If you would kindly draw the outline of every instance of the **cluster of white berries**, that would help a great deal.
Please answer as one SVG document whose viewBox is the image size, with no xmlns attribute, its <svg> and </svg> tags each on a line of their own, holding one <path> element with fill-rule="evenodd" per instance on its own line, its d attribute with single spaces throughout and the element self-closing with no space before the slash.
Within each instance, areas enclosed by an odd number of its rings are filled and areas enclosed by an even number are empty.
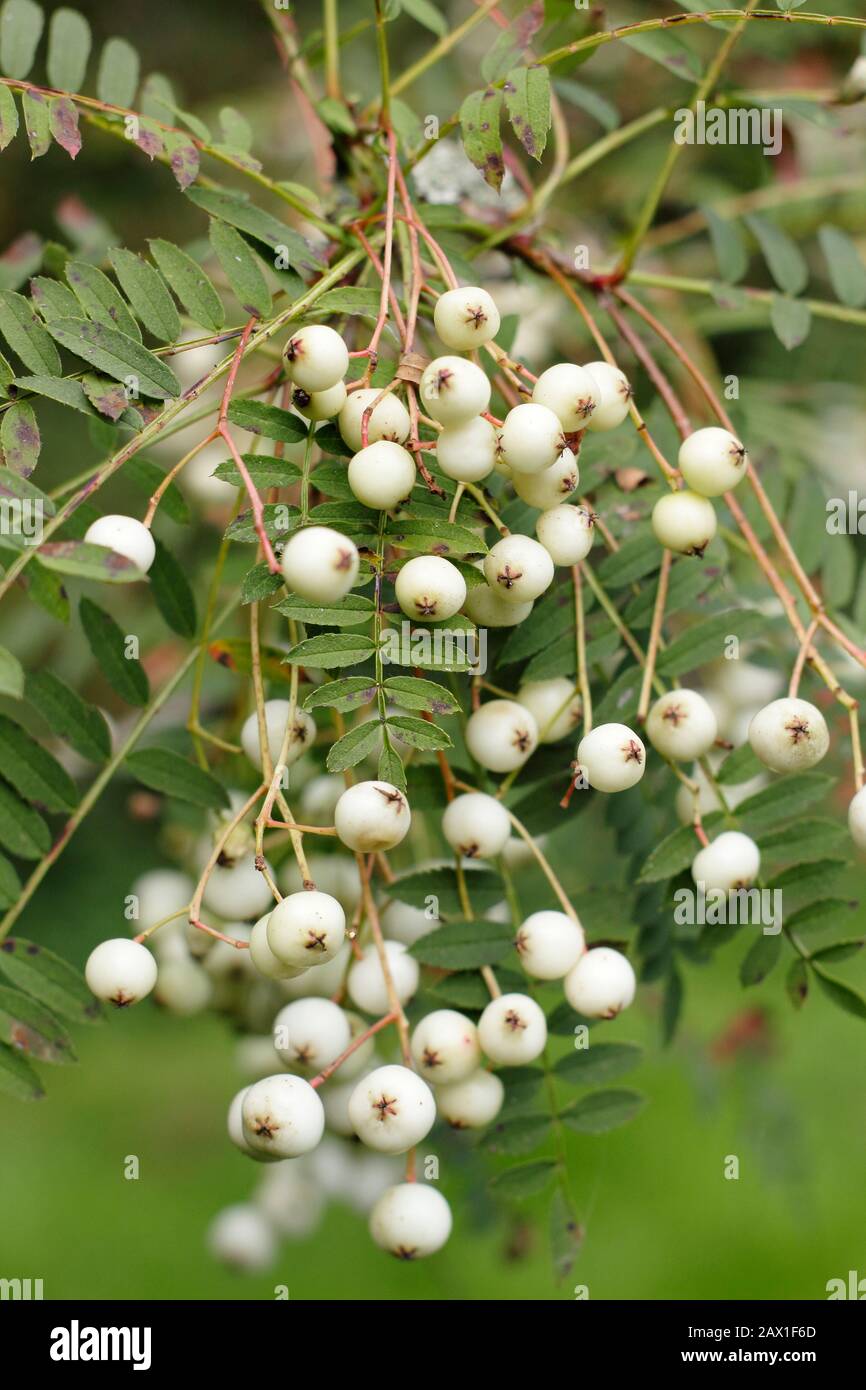
<svg viewBox="0 0 866 1390">
<path fill-rule="evenodd" d="M 679 450 L 678 467 L 686 486 L 663 496 L 655 505 L 652 515 L 652 527 L 657 539 L 666 548 L 678 554 L 702 556 L 717 531 L 717 518 L 711 499 L 731 491 L 748 474 L 748 455 L 742 443 L 727 430 L 717 427 L 707 427 L 695 431 L 684 440 Z"/>
</svg>

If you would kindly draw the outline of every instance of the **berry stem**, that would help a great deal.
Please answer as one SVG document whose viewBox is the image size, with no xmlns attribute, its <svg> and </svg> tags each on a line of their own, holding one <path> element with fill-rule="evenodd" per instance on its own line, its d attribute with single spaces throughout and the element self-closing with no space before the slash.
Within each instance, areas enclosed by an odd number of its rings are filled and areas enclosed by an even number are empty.
<svg viewBox="0 0 866 1390">
<path fill-rule="evenodd" d="M 659 571 L 657 589 L 639 699 L 637 717 L 640 723 L 645 723 L 649 709 L 654 672 L 662 631 L 673 554 L 668 550 L 664 550 Z"/>
<path fill-rule="evenodd" d="M 591 689 L 586 657 L 586 645 L 585 618 L 582 577 L 582 566 L 577 564 L 572 567 L 572 577 L 574 596 L 576 636 L 576 670 L 582 705 L 582 727 L 585 735 L 592 730 L 593 715 Z"/>
<path fill-rule="evenodd" d="M 340 1055 L 309 1082 L 311 1087 L 316 1088 L 325 1083 L 355 1051 L 373 1036 L 392 1023 L 397 1022 L 397 1014 L 390 1012 L 379 1019 L 354 1038 L 344 1051 Z"/>
</svg>

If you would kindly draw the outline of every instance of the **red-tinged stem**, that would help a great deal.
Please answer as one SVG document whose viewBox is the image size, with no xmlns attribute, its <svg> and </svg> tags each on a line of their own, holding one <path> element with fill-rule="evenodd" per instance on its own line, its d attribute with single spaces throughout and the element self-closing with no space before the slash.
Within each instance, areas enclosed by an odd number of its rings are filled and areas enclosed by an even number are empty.
<svg viewBox="0 0 866 1390">
<path fill-rule="evenodd" d="M 331 1063 L 309 1082 L 312 1088 L 316 1088 L 325 1083 L 355 1051 L 373 1036 L 386 1027 L 397 1021 L 397 1014 L 390 1012 L 378 1020 L 353 1039 L 346 1049 Z"/>
<path fill-rule="evenodd" d="M 276 574 L 280 573 L 280 567 L 265 529 L 263 503 L 246 466 L 233 440 L 228 422 L 228 412 L 240 365 L 250 337 L 258 320 L 254 316 L 247 323 L 239 340 L 229 372 L 220 407 L 217 432 L 225 441 L 240 475 L 251 504 L 255 528 L 270 572 Z"/>
</svg>

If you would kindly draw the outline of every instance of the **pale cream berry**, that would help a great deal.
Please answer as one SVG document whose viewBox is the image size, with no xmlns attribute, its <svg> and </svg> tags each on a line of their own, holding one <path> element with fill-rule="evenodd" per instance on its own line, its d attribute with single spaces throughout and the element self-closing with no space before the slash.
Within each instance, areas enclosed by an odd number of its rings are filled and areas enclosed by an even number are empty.
<svg viewBox="0 0 866 1390">
<path fill-rule="evenodd" d="M 435 621 L 447 619 L 457 613 L 465 601 L 467 592 L 465 580 L 457 567 L 445 558 L 433 555 L 416 556 L 407 561 L 398 572 L 395 583 L 395 593 L 401 609 L 407 616 L 423 621 Z"/>
<path fill-rule="evenodd" d="M 756 843 L 748 836 L 740 832 L 730 831 L 719 835 L 696 854 L 691 867 L 693 881 L 705 890 L 719 890 L 728 891 L 742 887 L 747 887 L 757 878 L 760 868 L 760 852 Z"/>
<path fill-rule="evenodd" d="M 109 514 L 99 518 L 90 525 L 85 533 L 84 540 L 87 544 L 104 547 L 127 559 L 144 574 L 150 569 L 155 558 L 155 544 L 149 529 L 136 519 L 125 515 Z"/>
<path fill-rule="evenodd" d="M 436 441 L 436 458 L 439 469 L 447 476 L 455 480 L 465 482 L 477 482 L 488 476 L 496 465 L 498 440 L 495 427 L 485 417 L 479 416 L 460 424 L 445 428 L 439 434 Z"/>
<path fill-rule="evenodd" d="M 144 945 L 124 937 L 105 940 L 90 953 L 85 968 L 86 982 L 92 993 L 99 999 L 119 1007 L 126 1007 L 138 1002 L 152 991 L 157 981 L 157 961 Z"/>
<path fill-rule="evenodd" d="M 506 415 L 499 433 L 499 451 L 501 459 L 515 473 L 537 474 L 553 466 L 566 446 L 562 425 L 557 415 L 545 406 L 529 402 L 514 406 Z"/>
<path fill-rule="evenodd" d="M 505 1093 L 503 1082 L 495 1073 L 479 1068 L 462 1080 L 451 1084 L 437 1086 L 435 1094 L 438 1114 L 454 1129 L 484 1128 L 495 1119 L 503 1104 Z"/>
<path fill-rule="evenodd" d="M 405 795 L 392 784 L 382 781 L 367 781 L 357 783 L 345 791 L 338 802 L 335 811 L 335 826 L 339 839 L 352 850 L 363 853 L 392 849 L 404 839 L 411 825 L 411 814 Z"/>
<path fill-rule="evenodd" d="M 531 712 L 537 722 L 540 744 L 554 743 L 572 733 L 580 720 L 581 710 L 581 700 L 573 683 L 565 677 L 554 677 L 545 680 L 525 682 L 519 688 L 516 696 L 518 703 Z"/>
<path fill-rule="evenodd" d="M 499 312 L 490 294 L 480 287 L 462 287 L 445 291 L 436 302 L 434 310 L 434 324 L 437 334 L 446 346 L 456 352 L 465 352 L 478 348 L 495 338 L 500 326 Z"/>
<path fill-rule="evenodd" d="M 422 1140 L 432 1127 L 436 1116 L 434 1097 L 427 1083 L 413 1071 L 398 1065 L 387 1065 L 378 1068 L 358 1082 L 349 1101 L 349 1113 L 356 1135 L 369 1147 L 385 1153 L 403 1153 Z"/>
<path fill-rule="evenodd" d="M 225 921 L 234 922 L 258 917 L 271 908 L 273 900 L 271 891 L 263 875 L 255 866 L 254 857 L 250 856 L 230 867 L 215 866 L 209 875 L 203 897 L 203 905 Z"/>
<path fill-rule="evenodd" d="M 492 387 L 482 368 L 467 359 L 455 356 L 443 356 L 433 360 L 424 371 L 418 388 L 426 413 L 445 426 L 460 425 L 488 410 Z"/>
<path fill-rule="evenodd" d="M 523 765 L 538 745 L 538 728 L 534 717 L 527 709 L 515 701 L 496 699 L 484 704 L 470 716 L 465 729 L 466 744 L 472 757 L 483 767 L 492 772 L 509 772 Z"/>
<path fill-rule="evenodd" d="M 268 1077 L 247 1088 L 241 1107 L 243 1134 L 249 1146 L 258 1151 L 283 1158 L 296 1157 L 317 1147 L 324 1130 L 324 1110 L 316 1091 L 301 1077 L 284 1073 Z"/>
<path fill-rule="evenodd" d="M 284 350 L 288 371 L 294 386 L 299 387 L 310 393 L 326 391 L 335 386 L 346 374 L 349 364 L 348 350 L 343 340 L 335 330 L 326 325 L 315 324 L 304 327 L 291 336 Z"/>
<path fill-rule="evenodd" d="M 601 403 L 601 394 L 594 376 L 586 368 L 570 363 L 559 363 L 544 371 L 535 383 L 532 394 L 533 401 L 554 411 L 567 434 L 585 429 L 594 411 Z"/>
<path fill-rule="evenodd" d="M 296 1000 L 286 1005 L 276 1016 L 273 1026 L 274 1047 L 285 1066 L 303 1076 L 313 1077 L 335 1061 L 348 1047 L 352 1036 L 349 1022 L 343 1010 L 333 1000 L 311 997 Z"/>
<path fill-rule="evenodd" d="M 533 978 L 551 980 L 563 978 L 573 967 L 586 949 L 585 936 L 580 924 L 563 912 L 551 910 L 544 910 L 533 913 L 525 919 L 518 930 L 515 942 L 522 967 Z"/>
<path fill-rule="evenodd" d="M 330 527 L 312 526 L 295 532 L 289 539 L 282 552 L 280 561 L 283 577 L 291 590 L 313 604 L 325 604 L 339 602 L 353 587 L 359 571 L 359 555 L 355 542 Z"/>
<path fill-rule="evenodd" d="M 230 1269 L 252 1273 L 262 1273 L 272 1265 L 277 1255 L 277 1242 L 265 1215 L 253 1203 L 241 1203 L 228 1206 L 218 1213 L 207 1231 L 207 1247 L 215 1259 Z"/>
<path fill-rule="evenodd" d="M 348 466 L 347 478 L 353 494 L 362 504 L 375 510 L 391 510 L 410 496 L 415 483 L 416 471 L 413 455 L 398 443 L 382 439 L 363 448 L 353 456 Z"/>
<path fill-rule="evenodd" d="M 695 431 L 684 440 L 679 449 L 678 466 L 688 487 L 704 497 L 715 497 L 733 489 L 747 474 L 749 461 L 748 455 L 742 443 L 725 428 L 708 427 Z"/>
<path fill-rule="evenodd" d="M 275 699 L 266 701 L 264 711 L 270 757 L 273 767 L 279 762 L 287 730 L 289 735 L 285 753 L 282 758 L 283 765 L 288 766 L 297 761 L 314 742 L 316 733 L 316 724 L 310 715 L 296 705 L 293 712 L 291 701 Z M 262 757 L 258 716 L 255 710 L 247 719 L 242 727 L 240 741 L 245 754 L 255 766 L 262 768 Z"/>
<path fill-rule="evenodd" d="M 292 393 L 292 406 L 309 421 L 317 422 L 336 417 L 345 405 L 347 394 L 345 383 L 341 380 L 325 391 L 310 392 L 297 385 Z"/>
<path fill-rule="evenodd" d="M 448 805 L 442 818 L 442 829 L 445 839 L 464 858 L 492 858 L 500 854 L 510 836 L 511 824 L 508 814 L 501 802 L 485 793 L 472 792 L 456 796 Z"/>
<path fill-rule="evenodd" d="M 416 1026 L 411 1037 L 411 1052 L 418 1070 L 427 1081 L 439 1085 L 463 1080 L 480 1065 L 481 1053 L 476 1025 L 469 1018 L 455 1010 L 443 1009 L 427 1014 Z"/>
<path fill-rule="evenodd" d="M 851 836 L 857 848 L 866 849 L 866 786 L 857 792 L 849 804 L 848 813 L 848 825 Z"/>
<path fill-rule="evenodd" d="M 340 902 L 328 893 L 315 890 L 306 890 L 286 896 L 275 906 L 267 921 L 267 941 L 271 951 L 278 961 L 297 970 L 320 965 L 334 957 L 343 945 L 346 925 L 345 912 Z"/>
<path fill-rule="evenodd" d="M 581 956 L 564 981 L 564 990 L 568 1003 L 580 1014 L 588 1018 L 612 1019 L 632 1003 L 636 989 L 635 973 L 628 959 L 621 953 L 612 948 L 600 946 L 589 950 Z"/>
<path fill-rule="evenodd" d="M 556 566 L 574 566 L 586 558 L 593 545 L 595 516 L 587 507 L 578 505 L 561 505 L 542 512 L 536 522 L 536 535 L 538 540 L 547 551 Z"/>
<path fill-rule="evenodd" d="M 492 589 L 487 583 L 470 588 L 463 609 L 464 613 L 480 628 L 516 627 L 526 619 L 533 609 L 533 601 L 517 603 L 508 601 Z"/>
<path fill-rule="evenodd" d="M 618 426 L 627 418 L 633 393 L 629 382 L 623 372 L 606 362 L 600 361 L 586 364 L 585 369 L 593 378 L 598 389 L 599 401 L 587 421 L 587 427 L 592 431 L 605 432 Z"/>
<path fill-rule="evenodd" d="M 515 472 L 511 477 L 512 484 L 518 497 L 529 505 L 546 511 L 554 508 L 569 500 L 577 491 L 579 482 L 579 469 L 577 459 L 570 448 L 564 448 L 552 466 L 536 474 Z"/>
<path fill-rule="evenodd" d="M 749 727 L 749 742 L 755 754 L 763 764 L 779 774 L 807 770 L 823 759 L 829 749 L 829 734 L 824 717 L 819 709 L 808 701 L 789 697 L 773 701 L 755 714 Z"/>
<path fill-rule="evenodd" d="M 268 924 L 271 913 L 266 913 L 254 925 L 250 934 L 249 955 L 255 968 L 268 979 L 279 980 L 294 978 L 300 975 L 311 962 L 306 962 L 305 966 L 295 967 L 277 958 L 271 949 L 268 939 Z"/>
<path fill-rule="evenodd" d="M 207 972 L 192 958 L 160 961 L 154 996 L 155 1001 L 171 1013 L 180 1017 L 190 1017 L 204 1011 L 212 1000 L 213 984 Z"/>
<path fill-rule="evenodd" d="M 438 916 L 429 914 L 434 909 L 418 908 L 395 899 L 387 905 L 381 915 L 381 927 L 385 938 L 410 946 L 424 936 L 437 929 L 440 924 Z"/>
<path fill-rule="evenodd" d="M 341 435 L 348 447 L 355 453 L 364 447 L 362 428 L 364 415 L 369 410 L 367 437 L 367 445 L 383 440 L 402 444 L 408 439 L 411 429 L 411 421 L 407 407 L 395 393 L 389 392 L 385 395 L 377 388 L 360 388 L 350 392 L 339 414 L 338 427 Z"/>
<path fill-rule="evenodd" d="M 493 1062 L 506 1066 L 520 1066 L 535 1060 L 543 1052 L 547 1039 L 547 1026 L 545 1016 L 540 1006 L 530 996 L 520 993 L 509 993 L 492 1000 L 484 1010 L 478 1024 L 478 1036 L 483 1051 Z"/>
<path fill-rule="evenodd" d="M 577 760 L 592 788 L 599 791 L 611 793 L 625 790 L 635 785 L 644 775 L 646 760 L 645 748 L 637 734 L 627 726 L 617 723 L 607 723 L 597 726 L 580 741 L 577 750 Z"/>
<path fill-rule="evenodd" d="M 702 757 L 714 745 L 718 732 L 716 716 L 706 699 L 693 689 L 677 688 L 661 696 L 650 709 L 646 723 L 647 735 L 654 748 L 664 756 L 675 761 L 692 760 Z"/>
<path fill-rule="evenodd" d="M 346 983 L 349 996 L 354 1004 L 366 1013 L 376 1016 L 381 1016 L 388 1012 L 391 1006 L 389 992 L 378 950 L 374 943 L 365 948 L 360 958 L 355 960 L 350 968 Z M 418 963 L 408 952 L 404 943 L 386 940 L 383 944 L 390 977 L 396 996 L 401 1004 L 407 1004 L 419 988 L 420 969 Z"/>
<path fill-rule="evenodd" d="M 675 553 L 701 557 L 716 533 L 717 519 L 712 501 L 688 489 L 664 494 L 654 506 L 651 518 L 653 532 L 661 545 Z"/>
<path fill-rule="evenodd" d="M 374 1244 L 402 1260 L 409 1261 L 432 1255 L 442 1248 L 448 1240 L 452 1226 L 451 1210 L 445 1197 L 433 1186 L 420 1182 L 409 1182 L 389 1187 L 376 1203 L 370 1215 L 369 1228 Z"/>
<path fill-rule="evenodd" d="M 506 602 L 523 604 L 539 597 L 550 585 L 554 576 L 554 563 L 546 549 L 532 538 L 517 533 L 503 538 L 493 546 L 484 559 L 484 574 L 491 589 Z"/>
</svg>

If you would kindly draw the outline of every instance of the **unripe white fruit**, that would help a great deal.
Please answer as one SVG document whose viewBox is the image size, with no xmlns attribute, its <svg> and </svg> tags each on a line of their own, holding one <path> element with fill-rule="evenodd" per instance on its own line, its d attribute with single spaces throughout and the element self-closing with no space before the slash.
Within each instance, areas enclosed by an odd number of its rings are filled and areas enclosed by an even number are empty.
<svg viewBox="0 0 866 1390">
<path fill-rule="evenodd" d="M 489 795 L 474 792 L 459 795 L 450 802 L 443 815 L 442 824 L 443 835 L 450 845 L 463 856 L 469 858 L 493 858 L 501 852 L 511 833 L 511 823 L 507 812 L 501 802 Z"/>
<path fill-rule="evenodd" d="M 324 1112 L 319 1096 L 306 1080 L 294 1075 L 283 1073 L 265 1078 L 249 1087 L 242 1103 L 243 1134 L 251 1148 L 263 1153 L 273 1154 L 283 1158 L 296 1157 L 315 1148 L 321 1139 L 324 1128 Z"/>
<path fill-rule="evenodd" d="M 339 334 L 329 326 L 313 324 L 300 329 L 289 340 L 284 351 L 290 377 L 294 385 L 310 393 L 327 391 L 345 376 L 349 365 L 348 349 Z"/>
<path fill-rule="evenodd" d="M 505 1089 L 500 1077 L 492 1072 L 479 1068 L 464 1079 L 455 1083 L 436 1087 L 436 1101 L 438 1114 L 456 1129 L 484 1127 L 493 1121 L 500 1110 L 504 1101 Z"/>
<path fill-rule="evenodd" d="M 586 368 L 570 363 L 559 363 L 548 369 L 540 375 L 533 389 L 532 396 L 533 401 L 547 407 L 555 413 L 566 432 L 571 433 L 585 429 L 590 418 L 601 401 L 601 394 L 595 378 Z"/>
<path fill-rule="evenodd" d="M 390 1187 L 377 1201 L 370 1215 L 369 1227 L 371 1236 L 376 1245 L 400 1259 L 408 1261 L 434 1254 L 445 1245 L 451 1232 L 452 1216 L 448 1202 L 437 1189 L 424 1183 L 409 1182 Z"/>
<path fill-rule="evenodd" d="M 410 434 L 411 422 L 408 410 L 402 400 L 392 392 L 388 392 L 372 410 L 368 422 L 367 445 L 383 440 L 403 444 Z M 349 393 L 345 403 L 339 414 L 338 427 L 341 435 L 348 447 L 355 453 L 364 447 L 362 432 L 363 416 L 382 393 L 378 388 L 360 388 Z"/>
<path fill-rule="evenodd" d="M 756 878 L 760 869 L 760 852 L 755 842 L 748 836 L 740 832 L 730 831 L 721 834 L 697 853 L 691 867 L 692 878 L 697 885 L 702 885 L 705 890 L 718 890 L 727 891 L 741 887 L 748 887 Z"/>
<path fill-rule="evenodd" d="M 360 900 L 361 890 L 357 865 L 353 858 L 342 853 L 328 854 L 311 852 L 306 856 L 311 878 L 321 892 L 327 893 L 338 900 L 347 915 L 353 913 Z M 295 859 L 292 855 L 284 864 L 280 874 L 279 885 L 286 895 L 304 890 L 304 881 Z M 337 795 L 328 820 L 332 824 L 336 805 L 345 789 L 345 783 L 341 777 L 341 789 Z"/>
<path fill-rule="evenodd" d="M 517 626 L 527 618 L 532 610 L 533 601 L 517 603 L 510 602 L 485 584 L 475 586 L 469 590 L 464 606 L 464 611 L 469 618 L 480 627 L 508 627 Z"/>
<path fill-rule="evenodd" d="M 359 450 L 349 462 L 347 476 L 349 485 L 355 497 L 364 505 L 375 510 L 390 510 L 410 496 L 417 476 L 413 455 L 400 444 L 383 439 Z"/>
<path fill-rule="evenodd" d="M 529 505 L 544 510 L 549 510 L 562 504 L 578 489 L 579 471 L 577 459 L 571 449 L 564 448 L 552 466 L 536 474 L 515 472 L 512 476 L 512 483 L 517 496 Z"/>
<path fill-rule="evenodd" d="M 254 925 L 250 935 L 249 955 L 255 968 L 268 979 L 279 980 L 296 977 L 303 973 L 305 967 L 295 967 L 282 961 L 272 952 L 268 938 L 268 925 L 271 913 L 263 915 Z M 308 961 L 306 965 L 313 963 Z"/>
<path fill-rule="evenodd" d="M 185 940 L 186 924 L 186 909 L 192 900 L 195 884 L 187 874 L 172 869 L 158 869 L 145 872 L 133 884 L 129 894 L 137 899 L 137 915 L 130 925 L 133 936 L 161 922 L 165 923 L 147 941 L 157 960 L 185 959 L 188 953 Z M 172 913 L 184 913 L 171 921 L 165 921 Z"/>
<path fill-rule="evenodd" d="M 285 1006 L 276 1016 L 273 1027 L 274 1047 L 285 1065 L 304 1076 L 312 1077 L 325 1068 L 345 1051 L 351 1040 L 351 1031 L 348 1019 L 342 1009 L 329 999 L 312 997 L 296 1000 Z"/>
<path fill-rule="evenodd" d="M 314 526 L 297 531 L 290 537 L 283 550 L 280 563 L 284 579 L 291 590 L 311 602 L 321 604 L 340 601 L 351 589 L 357 577 L 359 568 L 359 555 L 355 542 L 330 527 Z"/>
<path fill-rule="evenodd" d="M 349 1114 L 356 1134 L 369 1147 L 385 1153 L 403 1153 L 426 1136 L 435 1121 L 436 1111 L 433 1095 L 428 1085 L 410 1069 L 398 1065 L 387 1065 L 376 1069 L 358 1082 L 349 1103 Z"/>
<path fill-rule="evenodd" d="M 291 701 L 279 699 L 265 701 L 264 710 L 270 758 L 274 767 L 278 763 L 292 708 Z M 296 762 L 313 743 L 316 733 L 315 722 L 310 715 L 296 705 L 294 711 L 288 745 L 282 761 L 286 767 Z M 247 757 L 258 768 L 263 767 L 257 710 L 252 712 L 241 729 L 240 742 Z"/>
<path fill-rule="evenodd" d="M 593 378 L 597 386 L 600 400 L 587 421 L 587 426 L 591 431 L 605 432 L 619 426 L 628 415 L 632 394 L 631 386 L 624 373 L 606 362 L 600 361 L 586 364 L 585 369 Z"/>
<path fill-rule="evenodd" d="M 252 1148 L 248 1143 L 243 1130 L 242 1105 L 249 1087 L 243 1087 L 234 1097 L 229 1108 L 227 1118 L 227 1130 L 230 1141 L 242 1153 L 259 1161 L 268 1161 L 268 1156 Z M 273 1050 L 268 1039 L 270 1057 L 268 1063 L 272 1065 L 272 1056 Z"/>
<path fill-rule="evenodd" d="M 677 688 L 661 696 L 650 709 L 646 723 L 646 730 L 652 746 L 664 756 L 675 761 L 690 760 L 702 757 L 713 745 L 718 733 L 716 716 L 706 699 L 696 691 Z"/>
<path fill-rule="evenodd" d="M 433 360 L 426 368 L 421 378 L 419 390 L 426 412 L 445 426 L 460 425 L 477 416 L 481 415 L 488 409 L 491 392 L 490 382 L 480 367 L 465 358 L 453 356 L 443 356 Z"/>
<path fill-rule="evenodd" d="M 866 786 L 857 792 L 849 804 L 848 815 L 848 822 L 850 834 L 856 846 L 862 849 L 866 849 Z"/>
<path fill-rule="evenodd" d="M 517 692 L 517 701 L 533 715 L 537 724 L 540 742 L 544 744 L 554 743 L 572 732 L 579 720 L 581 711 L 581 700 L 572 682 L 564 677 L 554 677 L 545 680 L 525 682 Z"/>
<path fill-rule="evenodd" d="M 437 1084 L 446 1084 L 460 1081 L 477 1069 L 481 1061 L 481 1052 L 476 1025 L 464 1015 L 452 1009 L 441 1009 L 426 1015 L 414 1029 L 411 1039 L 411 1052 L 419 1071 L 427 1081 Z"/>
<path fill-rule="evenodd" d="M 326 390 L 308 393 L 303 387 L 296 386 L 292 393 L 292 404 L 297 411 L 307 419 L 316 422 L 336 417 L 344 406 L 347 399 L 347 390 L 344 382 L 340 379 L 336 384 Z"/>
<path fill-rule="evenodd" d="M 653 532 L 661 545 L 676 553 L 701 557 L 716 533 L 717 519 L 712 502 L 695 492 L 682 490 L 664 494 L 654 506 L 651 518 Z"/>
<path fill-rule="evenodd" d="M 255 867 L 254 858 L 251 856 L 229 868 L 217 865 L 211 872 L 204 891 L 203 902 L 205 908 L 227 921 L 240 921 L 259 917 L 270 908 L 273 898 L 263 874 Z"/>
<path fill-rule="evenodd" d="M 521 766 L 531 756 L 538 744 L 538 728 L 533 715 L 521 705 L 514 701 L 498 699 L 487 702 L 471 715 L 465 728 L 465 740 L 470 753 L 481 766 L 492 772 L 509 772 Z"/>
<path fill-rule="evenodd" d="M 160 961 L 154 997 L 157 1002 L 174 1014 L 181 1017 L 190 1017 L 203 1011 L 210 1002 L 213 990 L 211 979 L 205 970 L 190 958 Z"/>
<path fill-rule="evenodd" d="M 289 999 L 313 997 L 330 997 L 343 988 L 345 977 L 351 954 L 350 946 L 347 942 L 333 959 L 317 967 L 302 971 L 299 975 L 279 981 L 279 993 Z"/>
<path fill-rule="evenodd" d="M 84 537 L 85 543 L 104 547 L 128 559 L 144 574 L 151 568 L 155 557 L 155 544 L 149 529 L 136 519 L 125 515 L 110 514 L 100 517 L 89 526 Z"/>
<path fill-rule="evenodd" d="M 303 786 L 300 796 L 300 806 L 307 823 L 333 824 L 334 809 L 345 787 L 344 779 L 341 775 L 325 773 L 313 778 Z"/>
<path fill-rule="evenodd" d="M 482 1014 L 478 1024 L 478 1036 L 483 1051 L 493 1062 L 507 1066 L 516 1066 L 531 1062 L 540 1055 L 546 1045 L 547 1027 L 545 1016 L 539 1005 L 530 996 L 520 993 L 503 994 L 489 1003 Z"/>
<path fill-rule="evenodd" d="M 305 890 L 288 896 L 275 906 L 268 919 L 267 940 L 273 955 L 284 964 L 300 969 L 321 964 L 333 958 L 344 944 L 346 923 L 345 914 L 339 901 L 329 894 L 313 890 Z"/>
<path fill-rule="evenodd" d="M 553 466 L 566 446 L 561 422 L 556 414 L 545 406 L 530 402 L 514 406 L 506 415 L 499 436 L 499 450 L 501 459 L 516 473 L 538 474 Z"/>
<path fill-rule="evenodd" d="M 489 585 L 499 597 L 508 602 L 523 604 L 540 596 L 550 585 L 554 576 L 554 564 L 547 550 L 535 540 L 519 534 L 514 534 L 503 538 L 491 548 L 484 560 L 484 573 Z"/>
<path fill-rule="evenodd" d="M 567 1001 L 577 1012 L 588 1018 L 611 1019 L 633 1002 L 636 988 L 635 973 L 628 959 L 613 948 L 598 946 L 583 954 L 564 980 L 564 990 Z"/>
<path fill-rule="evenodd" d="M 349 971 L 347 981 L 347 991 L 354 1004 L 366 1013 L 376 1016 L 382 1016 L 390 1010 L 390 1001 L 384 974 L 376 946 L 372 944 L 365 948 L 361 957 L 354 961 Z M 389 971 L 396 995 L 401 1004 L 406 1004 L 417 991 L 420 973 L 418 962 L 407 953 L 407 948 L 403 942 L 385 941 L 384 945 Z"/>
<path fill-rule="evenodd" d="M 284 1162 L 268 1167 L 263 1174 L 255 1194 L 255 1204 L 278 1235 L 297 1241 L 309 1236 L 319 1224 L 325 1204 L 325 1193 L 317 1181 L 318 1173 L 310 1170 L 319 1165 L 322 1144 L 313 1156 L 298 1162 Z"/>
<path fill-rule="evenodd" d="M 354 1131 L 349 1113 L 349 1101 L 357 1083 L 357 1076 L 351 1079 L 344 1078 L 342 1065 L 335 1077 L 318 1089 L 324 1109 L 327 1129 L 332 1133 L 347 1138 L 354 1137 Z"/>
<path fill-rule="evenodd" d="M 411 825 L 411 815 L 405 795 L 392 784 L 382 781 L 365 781 L 348 788 L 340 798 L 335 809 L 335 826 L 339 839 L 352 850 L 363 853 L 392 849 L 404 839 Z"/>
<path fill-rule="evenodd" d="M 573 566 L 585 559 L 592 547 L 594 539 L 594 515 L 587 507 L 575 505 L 561 505 L 541 513 L 536 522 L 536 537 L 547 551 L 555 565 Z"/>
<path fill-rule="evenodd" d="M 436 302 L 434 310 L 434 326 L 439 337 L 446 346 L 454 351 L 461 352 L 473 350 L 495 338 L 500 326 L 500 315 L 495 303 L 488 292 L 478 287 L 461 287 L 444 292 Z"/>
<path fill-rule="evenodd" d="M 532 914 L 520 925 L 515 942 L 523 969 L 533 978 L 551 980 L 563 978 L 573 967 L 586 949 L 584 932 L 579 924 L 563 912 L 551 910 L 542 910 Z"/>
<path fill-rule="evenodd" d="M 580 741 L 577 750 L 577 759 L 591 787 L 597 790 L 610 793 L 625 790 L 635 785 L 643 777 L 646 762 L 645 749 L 641 739 L 627 726 L 617 723 L 607 723 L 597 726 Z"/>
<path fill-rule="evenodd" d="M 424 909 L 419 909 L 395 899 L 381 913 L 381 925 L 384 937 L 410 946 L 439 926 L 439 919 L 429 917 Z"/>
<path fill-rule="evenodd" d="M 493 425 L 485 418 L 478 416 L 458 425 L 443 429 L 438 435 L 436 443 L 436 457 L 439 468 L 447 476 L 458 481 L 477 482 L 488 476 L 495 466 L 497 455 L 497 434 Z"/>
<path fill-rule="evenodd" d="M 746 475 L 749 460 L 746 450 L 740 441 L 724 428 L 708 427 L 695 431 L 681 443 L 678 458 L 678 466 L 688 487 L 706 498 L 718 496 L 734 488 Z"/>
<path fill-rule="evenodd" d="M 814 766 L 826 755 L 829 747 L 829 734 L 825 720 L 819 709 L 805 700 L 787 697 L 773 701 L 758 712 L 750 723 L 748 737 L 752 749 L 761 762 L 775 772 L 784 773 L 805 770 Z"/>
<path fill-rule="evenodd" d="M 433 555 L 412 557 L 399 571 L 395 583 L 396 598 L 403 612 L 414 619 L 437 621 L 447 619 L 457 613 L 466 599 L 466 582 L 456 566 L 442 557 Z"/>
<path fill-rule="evenodd" d="M 114 938 L 103 941 L 90 953 L 85 968 L 85 979 L 95 997 L 119 1007 L 135 1004 L 151 992 L 157 980 L 157 962 L 149 950 L 142 944 L 127 938 Z"/>
<path fill-rule="evenodd" d="M 233 1204 L 219 1212 L 210 1225 L 207 1237 L 208 1248 L 216 1260 L 230 1268 L 252 1273 L 263 1272 L 273 1264 L 277 1253 L 276 1239 L 266 1218 L 253 1203 Z"/>
</svg>

